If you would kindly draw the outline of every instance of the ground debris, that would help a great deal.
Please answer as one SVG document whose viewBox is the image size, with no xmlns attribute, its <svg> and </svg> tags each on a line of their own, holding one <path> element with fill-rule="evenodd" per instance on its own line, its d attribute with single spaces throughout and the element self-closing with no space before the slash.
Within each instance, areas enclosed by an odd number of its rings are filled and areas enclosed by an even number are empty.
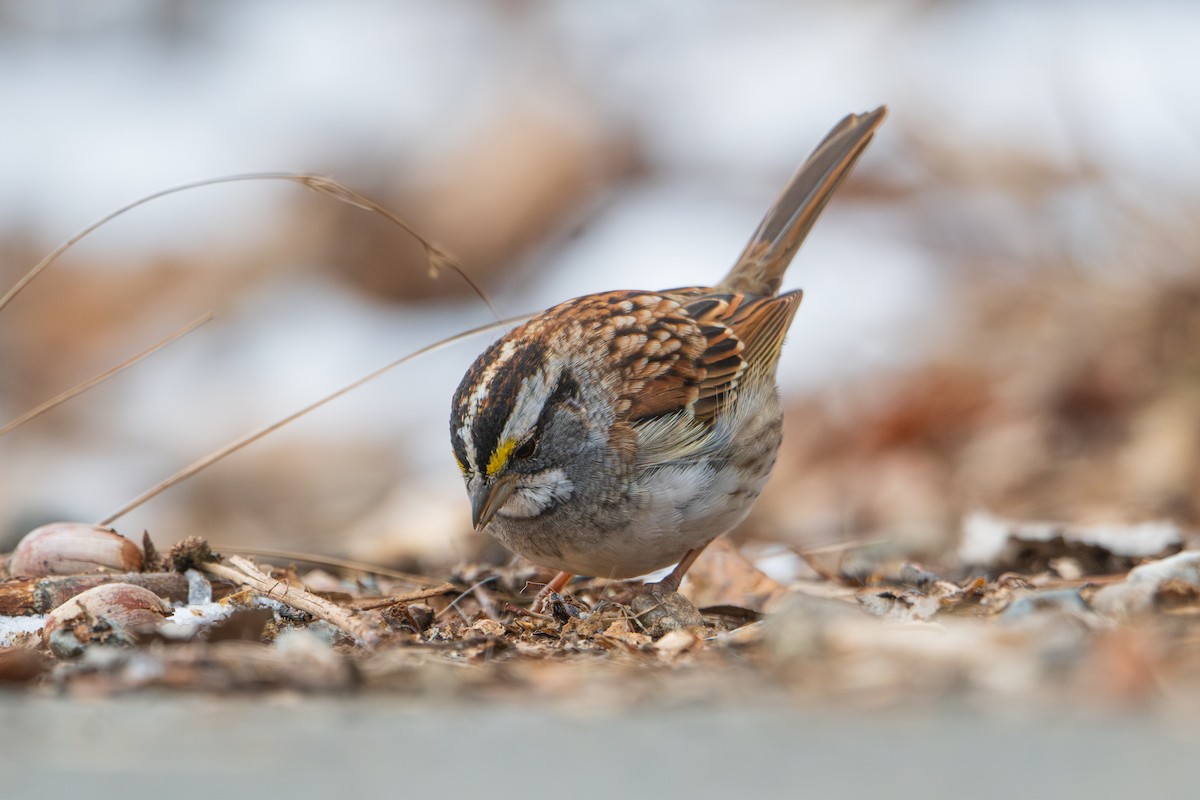
<svg viewBox="0 0 1200 800">
<path fill-rule="evenodd" d="M 49 575 L 65 575 L 101 571 L 122 572 L 141 572 L 144 565 L 143 553 L 135 544 L 110 528 L 81 523 L 61 522 L 42 526 L 23 536 L 8 560 L 7 571 L 11 576 L 42 577 Z"/>
<path fill-rule="evenodd" d="M 1179 551 L 1185 545 L 1182 533 L 1177 525 L 1166 521 L 1154 521 L 1137 524 L 1071 525 L 1049 522 L 1024 522 L 1005 519 L 982 512 L 974 512 L 964 519 L 959 558 L 963 563 L 995 571 L 1015 571 L 1030 572 L 1053 571 L 1065 578 L 1112 573 L 1127 570 L 1144 559 L 1163 557 Z"/>
<path fill-rule="evenodd" d="M 1197 601 L 1200 590 L 1200 551 L 1192 550 L 1182 552 L 1161 560 L 1149 562 L 1131 570 L 1125 580 L 1098 589 L 1091 598 L 1091 605 L 1101 613 L 1116 617 L 1127 617 L 1167 608 L 1177 613 L 1200 611 Z"/>
<path fill-rule="evenodd" d="M 143 587 L 170 601 L 183 602 L 188 599 L 188 582 L 185 576 L 173 572 L 159 573 L 100 574 L 69 575 L 38 578 L 25 578 L 15 577 L 0 582 L 0 616 L 16 616 L 48 613 L 71 598 L 95 587 L 115 583 L 130 584 Z"/>
<path fill-rule="evenodd" d="M 109 583 L 92 588 L 64 602 L 49 614 L 42 630 L 43 641 L 56 656 L 67 658 L 80 655 L 93 645 L 134 645 L 140 636 L 155 632 L 171 611 L 170 605 L 149 589 L 127 583 Z"/>
<path fill-rule="evenodd" d="M 184 539 L 173 546 L 161 559 L 159 565 L 160 569 L 183 573 L 190 569 L 195 569 L 207 562 L 219 560 L 220 556 L 213 553 L 207 541 L 199 537 L 192 536 Z"/>
<path fill-rule="evenodd" d="M 354 661 L 332 650 L 317 637 L 302 630 L 281 635 L 274 646 L 242 641 L 172 645 L 157 643 L 138 649 L 99 647 L 87 650 L 80 659 L 60 664 L 51 674 L 51 679 L 62 688 L 85 694 L 105 694 L 155 688 L 194 691 L 244 691 L 284 688 L 325 692 L 347 690 L 358 683 Z"/>
<path fill-rule="evenodd" d="M 52 661 L 49 657 L 29 647 L 8 647 L 0 649 L 0 685 L 26 683 L 30 682 L 40 677 L 50 669 Z"/>
<path fill-rule="evenodd" d="M 928 621 L 941 612 L 956 608 L 981 588 L 980 581 L 972 579 L 962 586 L 944 579 L 914 564 L 906 563 L 901 566 L 897 578 L 900 585 L 863 589 L 856 594 L 856 598 L 862 609 L 873 616 L 912 621 Z"/>
<path fill-rule="evenodd" d="M 431 579 L 425 588 L 324 568 L 271 567 L 243 558 L 203 562 L 190 573 L 124 587 L 98 575 L 41 579 L 108 593 L 134 593 L 155 601 L 110 612 L 74 613 L 88 596 L 64 600 L 50 617 L 0 617 L 0 680 L 12 686 L 105 694 L 155 690 L 242 692 L 277 690 L 313 692 L 382 691 L 437 697 L 545 697 L 600 704 L 725 697 L 766 689 L 789 697 L 870 706 L 952 697 L 982 703 L 1096 702 L 1123 705 L 1161 702 L 1160 687 L 1170 682 L 1175 697 L 1200 670 L 1200 649 L 1191 644 L 1190 621 L 1200 610 L 1200 551 L 1186 550 L 1115 574 L 1066 576 L 1046 562 L 1031 572 L 974 573 L 971 566 L 949 560 L 934 566 L 892 559 L 785 583 L 772 580 L 745 559 L 726 549 L 677 592 L 635 582 L 577 580 L 536 614 L 525 609 L 542 578 L 528 568 L 462 567 L 449 583 Z M 125 613 L 154 615 L 153 624 L 122 626 L 115 618 Z"/>
</svg>

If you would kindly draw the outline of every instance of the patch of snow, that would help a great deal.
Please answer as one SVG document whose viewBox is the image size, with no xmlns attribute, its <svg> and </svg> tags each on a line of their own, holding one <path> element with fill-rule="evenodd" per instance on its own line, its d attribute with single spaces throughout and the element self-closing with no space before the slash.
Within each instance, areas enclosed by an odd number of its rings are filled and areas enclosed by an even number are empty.
<svg viewBox="0 0 1200 800">
<path fill-rule="evenodd" d="M 987 564 L 998 558 L 1010 540 L 1015 539 L 1030 542 L 1044 542 L 1060 536 L 1066 541 L 1100 547 L 1115 555 L 1134 558 L 1152 556 L 1181 545 L 1183 541 L 1182 532 L 1175 523 L 1165 520 L 1155 520 L 1136 523 L 1103 523 L 1087 525 L 1073 525 L 1044 521 L 1019 521 L 1006 519 L 979 510 L 966 516 L 963 525 L 959 556 L 965 564 Z"/>
<path fill-rule="evenodd" d="M 186 573 L 188 584 L 188 606 L 194 606 L 212 604 L 212 587 L 205 575 L 194 569 L 188 569 Z"/>
<path fill-rule="evenodd" d="M 43 615 L 33 615 L 29 616 L 0 616 L 0 647 L 11 647 L 17 636 L 21 634 L 35 633 L 41 630 L 45 623 L 47 617 Z"/>
<path fill-rule="evenodd" d="M 166 619 L 161 628 L 162 635 L 172 638 L 186 639 L 191 637 L 202 627 L 216 623 L 226 618 L 232 614 L 235 609 L 232 605 L 215 602 L 208 602 L 200 604 L 191 604 L 178 607 L 171 616 Z"/>
</svg>

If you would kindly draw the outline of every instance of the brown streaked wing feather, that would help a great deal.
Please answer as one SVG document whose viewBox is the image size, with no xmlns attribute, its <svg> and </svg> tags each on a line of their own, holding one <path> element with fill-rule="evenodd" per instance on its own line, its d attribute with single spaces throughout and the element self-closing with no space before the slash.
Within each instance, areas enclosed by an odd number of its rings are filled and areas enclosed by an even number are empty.
<svg viewBox="0 0 1200 800">
<path fill-rule="evenodd" d="M 708 373 L 702 384 L 694 407 L 697 418 L 710 421 L 724 404 L 736 398 L 739 387 L 750 377 L 757 379 L 773 377 L 784 337 L 799 305 L 803 293 L 796 291 L 777 297 L 763 297 L 739 294 L 711 296 L 690 304 L 688 308 L 695 311 L 704 332 L 714 332 L 709 338 L 710 347 L 702 359 L 708 367 Z M 728 338 L 738 341 L 736 352 L 724 350 Z"/>
<path fill-rule="evenodd" d="M 800 305 L 803 295 L 800 289 L 774 297 L 767 298 L 743 296 L 743 301 L 727 322 L 746 345 L 743 355 L 748 364 L 748 369 L 754 373 L 773 376 L 785 336 Z"/>
<path fill-rule="evenodd" d="M 698 419 L 708 422 L 713 419 L 722 404 L 736 397 L 737 386 L 747 366 L 744 356 L 745 342 L 728 323 L 731 310 L 740 299 L 737 295 L 714 295 L 710 294 L 688 303 L 685 308 L 695 318 L 706 341 L 706 348 L 700 359 L 705 372 L 693 410 Z"/>
<path fill-rule="evenodd" d="M 659 295 L 635 295 L 628 298 L 636 307 L 634 312 L 638 325 L 637 333 L 623 333 L 619 323 L 614 329 L 615 357 L 623 366 L 625 394 L 618 403 L 617 412 L 620 417 L 633 421 L 679 412 L 695 402 L 705 375 L 705 367 L 699 362 L 708 345 L 699 325 L 684 312 L 677 300 Z"/>
<path fill-rule="evenodd" d="M 665 300 L 671 304 L 682 300 L 682 307 L 658 306 L 668 312 L 655 317 L 642 334 L 623 333 L 617 328 L 617 352 L 625 366 L 627 393 L 617 411 L 623 418 L 636 422 L 681 411 L 690 407 L 700 422 L 711 422 L 723 405 L 732 400 L 748 375 L 772 377 L 783 340 L 803 296 L 798 290 L 774 298 L 739 294 L 701 294 L 688 289 Z"/>
</svg>

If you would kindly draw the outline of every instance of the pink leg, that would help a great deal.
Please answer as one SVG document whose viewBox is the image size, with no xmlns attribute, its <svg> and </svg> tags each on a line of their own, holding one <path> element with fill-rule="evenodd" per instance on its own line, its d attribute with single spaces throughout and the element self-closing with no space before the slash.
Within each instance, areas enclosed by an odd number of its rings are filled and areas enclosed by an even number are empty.
<svg viewBox="0 0 1200 800">
<path fill-rule="evenodd" d="M 684 576 L 688 570 L 707 546 L 707 543 L 701 547 L 692 549 L 686 552 L 680 561 L 670 574 L 657 583 L 658 585 L 672 592 L 678 591 Z"/>
</svg>

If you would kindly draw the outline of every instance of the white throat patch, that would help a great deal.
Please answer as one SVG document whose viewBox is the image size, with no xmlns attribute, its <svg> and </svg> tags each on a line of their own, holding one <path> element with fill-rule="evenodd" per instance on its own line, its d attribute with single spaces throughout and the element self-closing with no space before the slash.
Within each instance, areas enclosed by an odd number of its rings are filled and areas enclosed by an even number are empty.
<svg viewBox="0 0 1200 800">
<path fill-rule="evenodd" d="M 552 506 L 566 501 L 572 496 L 574 487 L 562 469 L 552 469 L 522 478 L 519 485 L 498 513 L 502 517 L 522 519 L 537 517 Z"/>
</svg>

